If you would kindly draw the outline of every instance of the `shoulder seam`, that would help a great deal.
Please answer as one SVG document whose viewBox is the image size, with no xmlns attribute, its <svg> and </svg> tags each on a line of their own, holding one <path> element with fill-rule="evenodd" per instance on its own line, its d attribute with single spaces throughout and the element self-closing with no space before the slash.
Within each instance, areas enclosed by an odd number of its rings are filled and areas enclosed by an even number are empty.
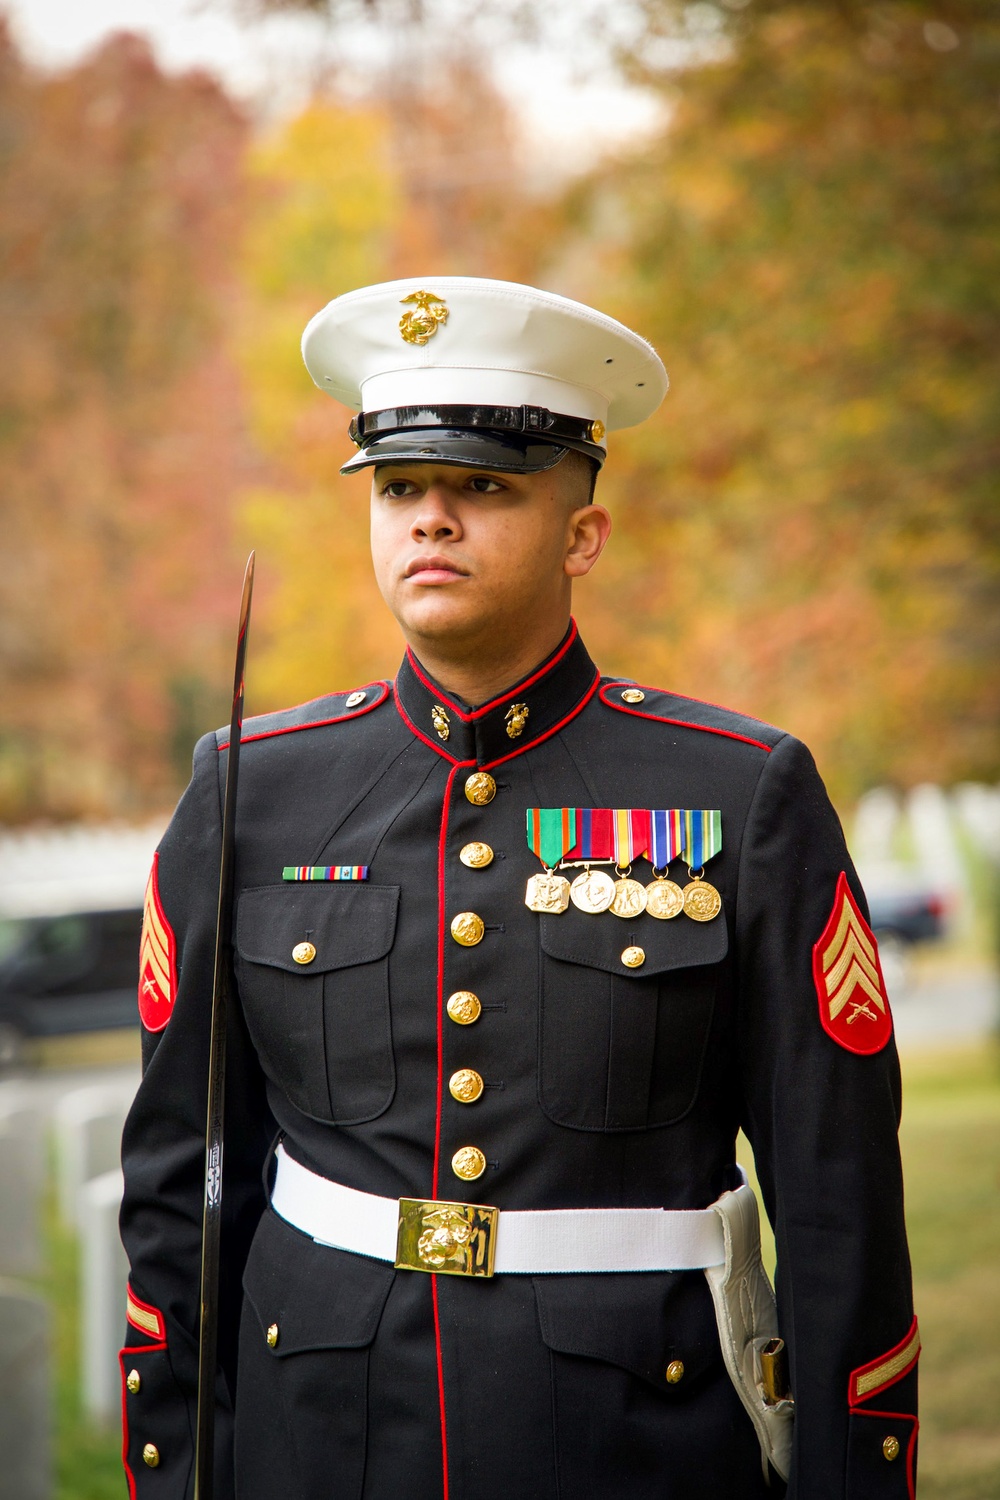
<svg viewBox="0 0 1000 1500">
<path fill-rule="evenodd" d="M 367 702 L 354 710 L 296 724 L 281 726 L 256 733 L 244 733 L 241 737 L 241 745 L 306 730 L 342 723 L 361 717 L 379 707 L 388 700 L 392 684 L 387 680 L 380 680 L 366 685 L 367 688 L 379 688 L 379 695 L 371 702 Z M 217 731 L 217 749 L 220 753 L 228 749 L 230 743 L 227 731 Z M 218 737 L 219 732 L 226 734 L 225 738 L 219 742 Z M 341 694 L 330 694 L 323 697 L 337 697 Z M 277 710 L 279 714 L 289 710 Z"/>
<path fill-rule="evenodd" d="M 601 701 L 608 707 L 625 714 L 659 723 L 670 724 L 731 739 L 751 745 L 770 754 L 774 747 L 760 740 L 744 734 L 717 726 L 702 724 L 666 715 L 640 710 L 627 705 L 613 702 L 605 696 L 607 690 L 620 684 L 628 685 L 627 679 L 613 679 L 602 686 L 599 695 Z M 665 690 L 649 688 L 649 692 L 662 692 Z M 720 707 L 716 705 L 706 704 L 707 707 Z M 722 712 L 733 712 L 723 708 Z"/>
</svg>

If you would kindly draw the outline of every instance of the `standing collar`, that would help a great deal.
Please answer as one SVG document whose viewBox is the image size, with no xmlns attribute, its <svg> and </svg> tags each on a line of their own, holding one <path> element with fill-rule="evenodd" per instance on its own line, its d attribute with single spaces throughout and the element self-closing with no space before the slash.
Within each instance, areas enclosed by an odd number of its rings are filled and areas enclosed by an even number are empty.
<svg viewBox="0 0 1000 1500">
<path fill-rule="evenodd" d="M 583 708 L 598 687 L 599 675 L 573 622 L 559 647 L 523 680 L 478 708 L 470 709 L 439 688 L 408 647 L 395 682 L 396 705 L 412 732 L 448 760 L 488 767 L 515 756 L 554 734 Z"/>
</svg>

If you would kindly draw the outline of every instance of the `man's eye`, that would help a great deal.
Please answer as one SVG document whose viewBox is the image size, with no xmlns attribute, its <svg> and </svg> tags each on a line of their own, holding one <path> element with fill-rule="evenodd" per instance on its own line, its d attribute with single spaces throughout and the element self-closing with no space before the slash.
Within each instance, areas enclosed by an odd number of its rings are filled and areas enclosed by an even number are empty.
<svg viewBox="0 0 1000 1500">
<path fill-rule="evenodd" d="M 483 494 L 491 493 L 499 491 L 502 487 L 499 482 L 486 476 L 477 476 L 470 481 L 469 487 L 475 492 Z"/>
<path fill-rule="evenodd" d="M 409 494 L 414 492 L 414 486 L 408 481 L 398 480 L 388 482 L 383 489 L 383 495 L 392 498 L 402 498 Z"/>
</svg>

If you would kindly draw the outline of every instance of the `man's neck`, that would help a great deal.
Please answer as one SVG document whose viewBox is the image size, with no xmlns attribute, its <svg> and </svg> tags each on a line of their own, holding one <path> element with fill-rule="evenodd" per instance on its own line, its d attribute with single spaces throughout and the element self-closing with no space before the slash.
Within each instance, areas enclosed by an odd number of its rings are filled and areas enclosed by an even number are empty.
<svg viewBox="0 0 1000 1500">
<path fill-rule="evenodd" d="M 558 626 L 550 638 L 539 637 L 523 643 L 509 643 L 509 649 L 465 657 L 443 650 L 434 643 L 411 641 L 411 648 L 423 667 L 440 687 L 461 703 L 475 707 L 492 700 L 530 675 L 534 669 L 557 649 L 570 625 L 568 619 Z"/>
</svg>

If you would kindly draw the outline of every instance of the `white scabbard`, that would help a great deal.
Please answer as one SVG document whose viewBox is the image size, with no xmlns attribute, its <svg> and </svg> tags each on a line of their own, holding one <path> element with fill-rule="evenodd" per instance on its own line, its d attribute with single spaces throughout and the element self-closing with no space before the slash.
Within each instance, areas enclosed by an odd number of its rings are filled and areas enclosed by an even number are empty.
<svg viewBox="0 0 1000 1500">
<path fill-rule="evenodd" d="M 765 1398 L 761 1375 L 761 1351 L 778 1333 L 776 1305 L 773 1291 L 762 1263 L 758 1206 L 754 1190 L 747 1183 L 724 1195 L 711 1206 L 722 1222 L 726 1252 L 724 1264 L 704 1268 L 714 1302 L 723 1356 L 730 1378 L 756 1430 L 764 1458 L 785 1481 L 790 1471 L 795 1403 L 789 1398 L 771 1404 Z"/>
</svg>

